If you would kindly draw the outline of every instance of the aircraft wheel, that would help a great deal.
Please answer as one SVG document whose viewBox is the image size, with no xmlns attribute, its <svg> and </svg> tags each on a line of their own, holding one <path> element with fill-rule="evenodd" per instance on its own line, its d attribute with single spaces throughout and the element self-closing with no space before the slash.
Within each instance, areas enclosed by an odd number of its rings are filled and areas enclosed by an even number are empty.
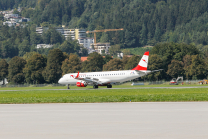
<svg viewBox="0 0 208 139">
<path fill-rule="evenodd" d="M 107 85 L 107 88 L 112 88 L 112 85 Z"/>
<path fill-rule="evenodd" d="M 93 88 L 96 89 L 98 88 L 98 85 L 93 85 Z"/>
<path fill-rule="evenodd" d="M 71 89 L 70 88 L 68 83 L 67 89 Z"/>
</svg>

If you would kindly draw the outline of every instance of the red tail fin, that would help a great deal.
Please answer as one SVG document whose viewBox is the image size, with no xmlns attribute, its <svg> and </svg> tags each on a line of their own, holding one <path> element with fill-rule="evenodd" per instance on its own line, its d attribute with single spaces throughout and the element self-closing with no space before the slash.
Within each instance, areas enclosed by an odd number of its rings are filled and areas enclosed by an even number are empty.
<svg viewBox="0 0 208 139">
<path fill-rule="evenodd" d="M 138 64 L 137 67 L 136 67 L 131 70 L 147 70 L 148 61 L 149 55 L 149 51 L 148 51 L 146 52 L 145 52 L 142 58 Z"/>
</svg>

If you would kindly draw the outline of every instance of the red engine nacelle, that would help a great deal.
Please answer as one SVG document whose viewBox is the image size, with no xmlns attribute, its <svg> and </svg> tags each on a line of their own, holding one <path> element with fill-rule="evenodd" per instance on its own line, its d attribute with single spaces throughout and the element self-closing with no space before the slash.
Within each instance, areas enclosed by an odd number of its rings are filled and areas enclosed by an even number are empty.
<svg viewBox="0 0 208 139">
<path fill-rule="evenodd" d="M 79 82 L 76 83 L 77 87 L 86 87 L 87 85 L 87 83 L 83 81 Z"/>
</svg>

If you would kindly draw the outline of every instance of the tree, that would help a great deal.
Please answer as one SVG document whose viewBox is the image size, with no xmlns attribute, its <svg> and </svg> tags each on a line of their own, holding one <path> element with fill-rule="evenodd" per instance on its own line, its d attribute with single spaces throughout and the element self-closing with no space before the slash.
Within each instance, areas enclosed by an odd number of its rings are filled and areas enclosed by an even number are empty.
<svg viewBox="0 0 208 139">
<path fill-rule="evenodd" d="M 116 30 L 114 37 L 113 36 L 112 40 L 114 44 L 115 46 L 115 44 L 119 44 L 120 42 L 119 35 L 117 31 Z"/>
<path fill-rule="evenodd" d="M 109 37 L 107 33 L 105 32 L 103 32 L 101 38 L 100 37 L 100 42 L 104 43 L 109 42 Z"/>
<path fill-rule="evenodd" d="M 43 31 L 42 35 L 42 39 L 44 44 L 50 44 L 50 42 L 51 34 L 49 30 L 45 31 Z"/>
<path fill-rule="evenodd" d="M 35 32 L 32 32 L 30 35 L 30 41 L 31 39 L 30 43 L 33 44 L 38 45 L 36 44 L 41 44 L 42 43 L 42 39 L 40 35 Z"/>
<path fill-rule="evenodd" d="M 110 60 L 109 62 L 104 65 L 103 66 L 103 70 L 106 71 L 112 71 L 119 70 L 123 70 L 123 64 L 122 60 L 114 58 L 115 59 Z"/>
<path fill-rule="evenodd" d="M 129 49 L 124 49 L 123 52 L 124 55 L 130 55 L 131 53 Z"/>
<path fill-rule="evenodd" d="M 60 78 L 61 78 L 62 74 L 61 65 L 62 67 L 62 61 L 64 60 L 64 56 L 62 51 L 61 50 L 56 48 L 57 49 L 50 50 L 47 58 L 47 65 L 44 71 L 43 72 L 43 76 L 46 82 L 47 81 L 49 83 L 57 83 Z"/>
<path fill-rule="evenodd" d="M 88 49 L 86 48 L 82 48 L 81 51 L 81 53 L 82 51 L 81 56 L 87 56 L 88 54 Z"/>
<path fill-rule="evenodd" d="M 205 61 L 198 56 L 200 55 L 193 55 L 191 56 L 192 58 L 191 64 L 192 63 L 190 66 L 189 73 L 192 77 L 192 78 L 195 77 L 198 79 L 202 79 L 207 77 L 207 70 L 205 65 Z"/>
<path fill-rule="evenodd" d="M 24 59 L 17 56 L 16 56 L 12 58 L 9 63 L 8 72 L 9 72 L 8 77 L 8 82 L 19 83 L 24 83 L 25 77 L 23 73 L 23 68 L 25 67 L 26 61 Z"/>
<path fill-rule="evenodd" d="M 109 53 L 114 56 L 116 56 L 118 55 L 116 54 L 121 52 L 120 45 L 114 45 L 109 48 Z"/>
<path fill-rule="evenodd" d="M 172 59 L 171 64 L 168 65 L 168 69 L 167 74 L 174 78 L 179 77 L 177 76 L 182 76 L 184 72 L 183 66 L 183 62 L 175 60 L 173 60 Z"/>
<path fill-rule="evenodd" d="M 7 41 L 3 41 L 1 47 L 1 54 L 2 58 L 6 58 L 10 57 L 11 58 L 18 55 L 18 49 L 14 46 L 11 44 L 10 40 L 5 40 Z"/>
<path fill-rule="evenodd" d="M 104 62 L 105 64 L 111 60 L 112 58 L 113 60 L 112 56 L 107 54 L 106 56 L 105 54 Z"/>
<path fill-rule="evenodd" d="M 190 75 L 189 70 L 190 70 L 190 66 L 192 63 L 192 57 L 189 55 L 187 55 L 183 57 L 183 64 L 186 77 L 186 79 L 189 79 Z"/>
<path fill-rule="evenodd" d="M 146 26 L 144 23 L 142 26 L 142 30 L 140 32 L 140 39 L 141 41 L 140 42 L 142 46 L 145 46 L 147 42 L 147 31 Z"/>
<path fill-rule="evenodd" d="M 68 58 L 69 59 L 66 59 L 64 60 L 61 68 L 63 72 L 63 75 L 69 73 L 75 73 L 81 70 L 81 59 L 75 54 L 73 54 L 71 53 Z"/>
<path fill-rule="evenodd" d="M 158 25 L 156 25 L 155 34 L 154 33 L 154 38 L 156 41 L 160 41 L 161 31 Z"/>
<path fill-rule="evenodd" d="M 19 11 L 15 8 L 13 12 L 13 14 L 19 14 Z"/>
<path fill-rule="evenodd" d="M 134 40 L 133 36 L 132 32 L 131 32 L 127 30 L 125 32 L 125 42 L 124 40 L 125 47 L 129 48 L 132 47 L 133 47 L 133 46 L 135 42 L 135 38 Z"/>
<path fill-rule="evenodd" d="M 96 52 L 94 52 L 90 54 L 89 55 L 86 62 L 84 61 L 82 65 L 82 71 L 83 71 L 87 72 L 86 71 L 92 72 L 97 71 L 102 71 L 103 66 L 104 62 L 104 60 L 102 56 Z"/>
<path fill-rule="evenodd" d="M 18 47 L 19 51 L 19 56 L 23 56 L 25 53 L 30 51 L 30 45 L 28 40 L 24 40 Z"/>
<path fill-rule="evenodd" d="M 39 54 L 38 53 L 34 51 L 32 52 L 27 52 L 24 54 L 22 58 L 27 61 L 35 54 Z"/>
<path fill-rule="evenodd" d="M 46 65 L 46 58 L 45 58 L 40 54 L 35 54 L 33 55 L 28 59 L 27 64 L 26 63 L 24 70 L 23 68 L 23 72 L 25 76 L 25 78 L 27 83 L 44 83 L 44 79 L 42 75 L 42 73 Z"/>
<path fill-rule="evenodd" d="M 63 42 L 59 47 L 59 48 L 62 52 L 66 52 L 67 54 L 74 53 L 78 53 L 80 49 L 80 47 L 78 43 L 76 42 L 78 41 L 69 40 L 67 40 Z"/>
<path fill-rule="evenodd" d="M 3 85 L 5 84 L 4 81 L 6 80 L 4 80 L 8 75 L 8 62 L 7 64 L 6 60 L 2 59 L 0 62 L 0 80 L 3 80 Z"/>
<path fill-rule="evenodd" d="M 148 69 L 150 70 L 154 70 L 163 69 L 163 62 L 161 58 L 159 58 L 161 57 L 155 54 L 154 54 L 149 56 Z M 150 80 L 159 80 L 159 77 L 161 80 L 162 73 L 160 72 L 154 72 L 151 74 L 149 74 L 147 78 Z"/>
<path fill-rule="evenodd" d="M 133 69 L 133 68 L 137 66 L 141 58 L 138 56 L 133 55 L 130 59 L 129 57 L 128 63 L 127 61 L 127 64 L 126 64 L 124 69 L 127 70 Z"/>
<path fill-rule="evenodd" d="M 61 44 L 64 40 L 66 38 L 61 37 L 63 36 L 53 28 L 51 28 L 50 31 L 51 32 L 50 39 L 50 44 L 54 44 L 59 43 Z"/>
<path fill-rule="evenodd" d="M 124 68 L 122 69 L 125 69 L 125 65 L 127 64 L 129 59 L 130 59 L 128 56 L 124 55 L 122 59 L 123 64 Z"/>
</svg>

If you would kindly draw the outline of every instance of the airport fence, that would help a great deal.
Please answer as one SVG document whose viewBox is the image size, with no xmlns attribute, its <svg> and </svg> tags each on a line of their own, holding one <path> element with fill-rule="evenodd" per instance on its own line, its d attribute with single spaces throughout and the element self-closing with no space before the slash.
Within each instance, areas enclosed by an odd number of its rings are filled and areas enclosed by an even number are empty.
<svg viewBox="0 0 208 139">
<path fill-rule="evenodd" d="M 146 82 L 142 81 L 137 81 L 139 82 L 134 82 L 130 85 L 157 85 L 161 84 L 168 85 L 170 84 L 170 81 L 144 81 Z M 203 81 L 201 80 L 185 80 L 183 81 L 178 81 L 178 84 L 189 85 L 194 85 L 199 84 L 200 81 Z"/>
</svg>

